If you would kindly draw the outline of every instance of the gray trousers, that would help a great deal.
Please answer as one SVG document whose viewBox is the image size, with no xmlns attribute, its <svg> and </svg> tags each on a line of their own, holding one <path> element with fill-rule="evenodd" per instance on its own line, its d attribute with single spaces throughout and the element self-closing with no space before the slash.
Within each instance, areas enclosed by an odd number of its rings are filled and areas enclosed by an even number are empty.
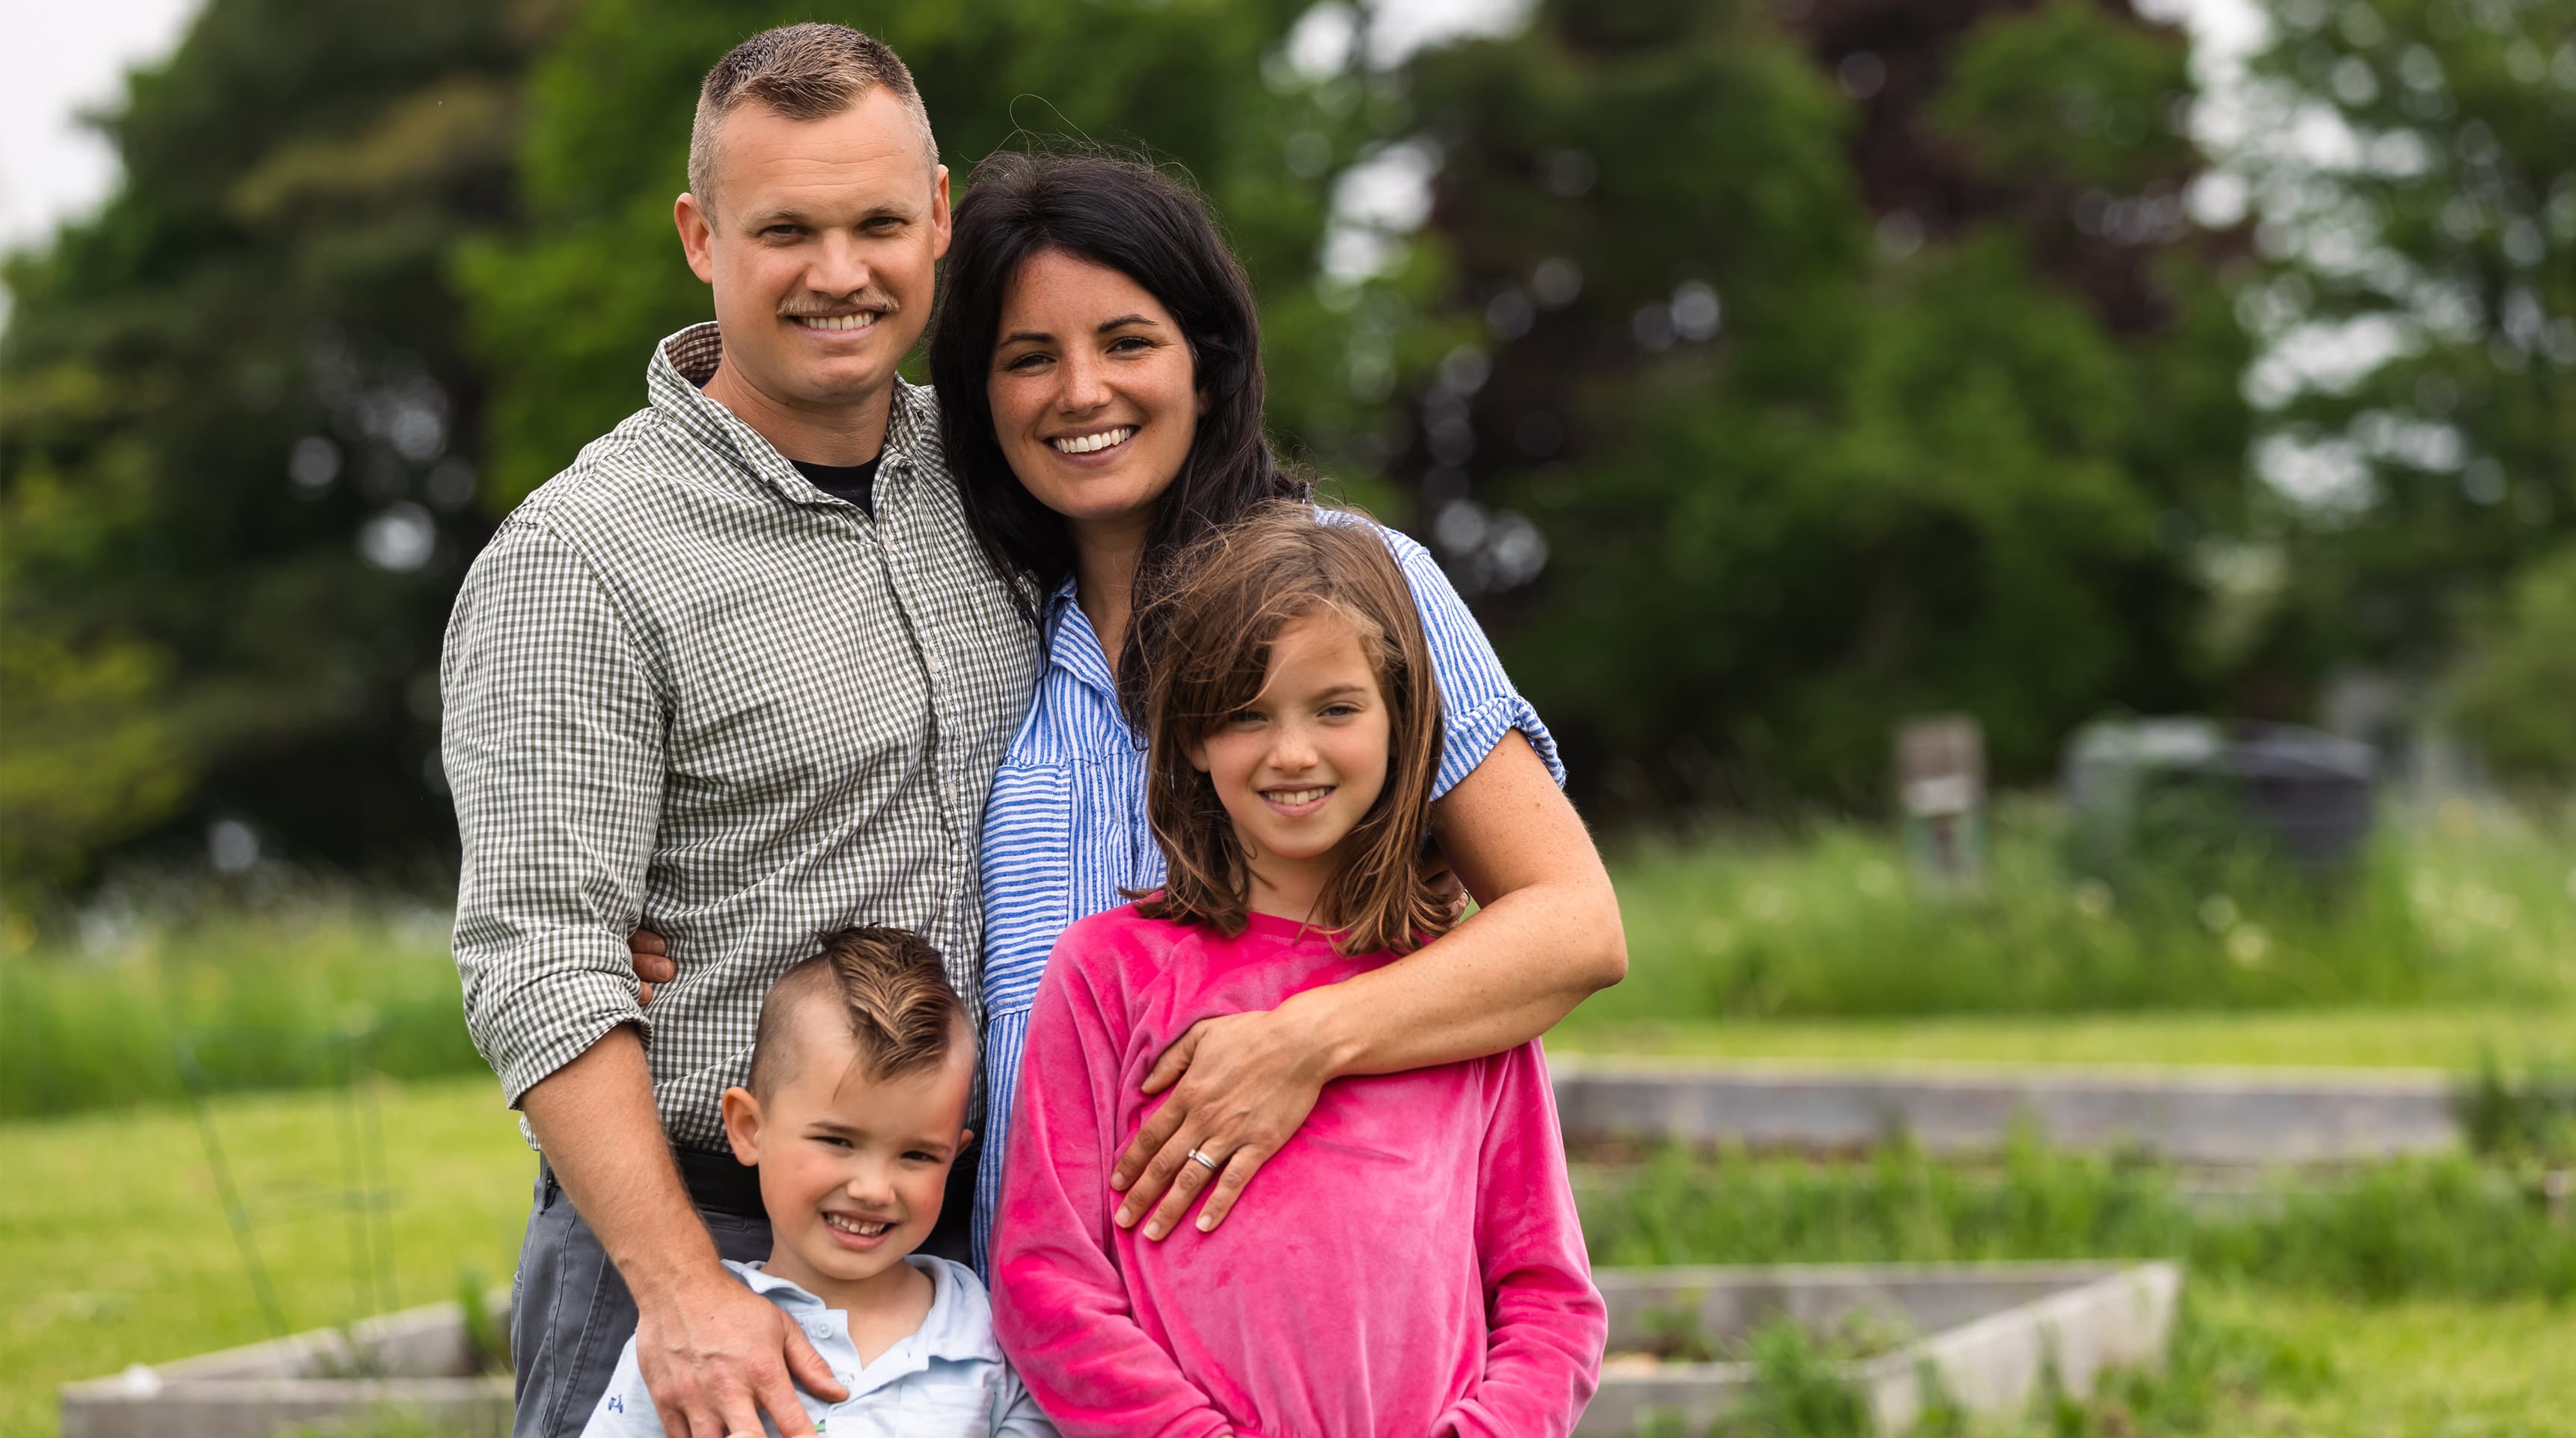
<svg viewBox="0 0 2576 1438">
<path fill-rule="evenodd" d="M 515 1371 L 514 1438 L 577 1438 L 603 1395 L 626 1344 L 635 1332 L 639 1315 L 626 1284 L 550 1172 L 541 1168 L 513 1287 L 511 1346 Z M 700 1210 L 722 1259 L 747 1262 L 767 1259 L 772 1244 L 768 1220 Z"/>
</svg>

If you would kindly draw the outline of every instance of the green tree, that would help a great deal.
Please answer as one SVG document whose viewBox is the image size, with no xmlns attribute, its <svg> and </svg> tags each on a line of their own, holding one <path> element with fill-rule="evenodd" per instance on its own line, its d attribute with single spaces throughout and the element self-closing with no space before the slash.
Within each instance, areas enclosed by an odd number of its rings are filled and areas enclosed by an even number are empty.
<svg viewBox="0 0 2576 1438">
<path fill-rule="evenodd" d="M 2576 785 L 2576 544 L 2525 566 L 2488 622 L 2474 628 L 2469 659 L 2451 688 L 2451 706 L 2464 735 L 2477 745 L 2500 776 L 2514 780 Z"/>
<path fill-rule="evenodd" d="M 481 381 L 461 356 L 441 255 L 457 236 L 510 212 L 507 156 L 517 72 L 545 14 L 505 0 L 400 5 L 212 0 L 167 62 L 134 76 L 122 108 L 103 123 L 124 164 L 125 182 L 101 214 L 6 262 L 13 307 L 0 349 L 0 659 L 6 733 L 0 765 L 0 863 L 20 886 L 75 881 L 100 850 L 236 814 L 310 856 L 351 862 L 418 851 L 449 832 L 444 800 L 423 771 L 434 747 L 434 642 L 455 577 L 487 526 L 470 506 Z"/>
<path fill-rule="evenodd" d="M 2202 160 L 2177 130 L 2191 92 L 2182 40 L 2104 6 L 2062 0 L 2034 9 L 1982 5 L 1937 22 L 1868 5 L 1817 6 L 1794 34 L 1755 4 L 1541 5 L 1527 33 L 1426 53 L 1410 68 L 1411 96 L 1442 153 L 1429 230 L 1456 267 L 1448 311 L 1483 330 L 1428 375 L 1394 467 L 1415 485 L 1446 559 L 1485 604 L 1518 679 L 1573 745 L 1609 768 L 1619 797 L 1648 808 L 1709 799 L 1876 801 L 1893 719 L 1926 708 L 1975 712 L 2005 775 L 2042 772 L 2067 728 L 2106 703 L 2180 706 L 2207 692 L 2192 640 L 2201 605 L 2192 542 L 2237 522 L 2247 418 L 2234 381 L 2246 351 L 2213 267 L 2228 246 L 2186 223 L 2181 193 Z"/>
<path fill-rule="evenodd" d="M 641 405 L 641 373 L 654 340 L 711 314 L 705 288 L 685 269 L 672 224 L 697 89 L 708 67 L 743 36 L 772 25 L 819 17 L 857 23 L 898 50 L 915 74 L 960 194 L 973 160 L 1005 144 L 1097 142 L 1179 164 L 1214 201 L 1263 298 L 1277 422 L 1285 430 L 1349 428 L 1341 387 L 1310 378 L 1341 363 L 1335 328 L 1312 283 L 1329 200 L 1329 173 L 1360 133 L 1351 94 L 1295 75 L 1274 53 L 1302 6 L 1293 0 L 905 0 L 846 17 L 756 0 L 593 0 L 533 77 L 519 164 L 528 221 L 518 232 L 467 248 L 458 266 L 496 395 L 492 417 L 492 498 L 505 505 L 568 463 L 580 446 Z"/>
<path fill-rule="evenodd" d="M 2285 354 L 2334 345 L 2366 362 L 2310 373 L 2280 362 L 2259 371 L 2268 442 L 2324 480 L 2289 511 L 2299 572 L 2284 627 L 2302 632 L 2308 668 L 2358 661 L 2416 673 L 2438 667 L 2498 586 L 2576 533 L 2576 8 L 2556 0 L 2271 0 L 2272 40 L 2254 60 L 2251 122 L 2238 164 L 2253 176 L 2271 267 L 2243 298 L 2247 319 Z"/>
</svg>

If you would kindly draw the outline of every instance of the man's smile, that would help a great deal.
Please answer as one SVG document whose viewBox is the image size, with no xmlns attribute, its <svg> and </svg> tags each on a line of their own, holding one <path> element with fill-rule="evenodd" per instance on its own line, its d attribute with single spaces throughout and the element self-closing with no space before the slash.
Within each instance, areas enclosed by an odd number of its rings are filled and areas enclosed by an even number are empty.
<svg viewBox="0 0 2576 1438">
<path fill-rule="evenodd" d="M 855 313 L 836 315 L 791 315 L 787 317 L 800 328 L 819 333 L 842 333 L 866 330 L 874 326 L 881 317 L 881 311 L 860 311 Z"/>
</svg>

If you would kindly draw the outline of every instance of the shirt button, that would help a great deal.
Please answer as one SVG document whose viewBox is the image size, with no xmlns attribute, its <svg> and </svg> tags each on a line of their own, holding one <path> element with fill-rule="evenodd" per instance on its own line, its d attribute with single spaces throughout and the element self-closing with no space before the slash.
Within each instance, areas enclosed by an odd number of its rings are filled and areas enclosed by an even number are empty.
<svg viewBox="0 0 2576 1438">
<path fill-rule="evenodd" d="M 926 654 L 926 664 L 929 672 L 935 675 L 944 673 L 944 664 L 942 658 L 936 651 Z"/>
</svg>

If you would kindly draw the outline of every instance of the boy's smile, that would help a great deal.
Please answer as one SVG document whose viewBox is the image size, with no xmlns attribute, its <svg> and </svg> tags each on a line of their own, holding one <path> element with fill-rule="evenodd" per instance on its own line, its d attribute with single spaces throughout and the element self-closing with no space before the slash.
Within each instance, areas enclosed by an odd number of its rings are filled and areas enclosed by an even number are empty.
<svg viewBox="0 0 2576 1438">
<path fill-rule="evenodd" d="M 737 1086 L 721 1100 L 735 1157 L 758 1166 L 762 1197 L 772 1225 L 773 1249 L 765 1271 L 799 1284 L 837 1309 L 857 1314 L 891 1302 L 928 1278 L 902 1261 L 927 1239 L 940 1214 L 950 1165 L 970 1136 L 963 1124 L 976 1062 L 976 1043 L 962 1026 L 938 1065 L 890 1077 L 873 1076 L 832 1002 L 804 1003 L 793 1017 L 795 1065 L 765 1098 Z"/>
</svg>

